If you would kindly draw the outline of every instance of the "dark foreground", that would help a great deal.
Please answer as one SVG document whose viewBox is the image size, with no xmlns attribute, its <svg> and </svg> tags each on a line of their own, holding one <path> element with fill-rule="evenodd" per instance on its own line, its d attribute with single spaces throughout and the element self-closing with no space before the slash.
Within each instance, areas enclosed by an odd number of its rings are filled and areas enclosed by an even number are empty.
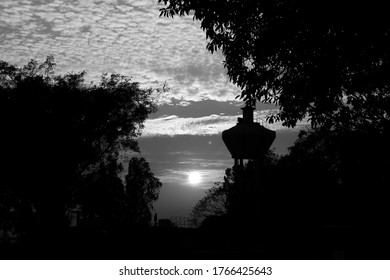
<svg viewBox="0 0 390 280">
<path fill-rule="evenodd" d="M 329 226 L 318 228 L 291 228 L 239 230 L 213 229 L 214 230 L 151 227 L 132 229 L 99 230 L 91 228 L 70 228 L 60 234 L 47 234 L 40 232 L 15 242 L 2 242 L 0 246 L 0 253 L 1 259 L 88 259 L 96 260 L 101 259 L 277 259 L 371 259 L 390 259 L 390 233 L 388 229 L 377 227 L 366 228 L 336 227 Z"/>
</svg>

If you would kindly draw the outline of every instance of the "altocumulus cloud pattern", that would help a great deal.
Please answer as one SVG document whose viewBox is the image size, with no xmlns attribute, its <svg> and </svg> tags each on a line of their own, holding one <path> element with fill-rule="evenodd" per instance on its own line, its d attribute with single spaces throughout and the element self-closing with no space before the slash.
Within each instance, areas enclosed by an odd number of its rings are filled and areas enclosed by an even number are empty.
<svg viewBox="0 0 390 280">
<path fill-rule="evenodd" d="M 153 0 L 57 0 L 48 2 L 43 0 L 24 0 L 20 1 L 2 0 L 0 4 L 0 59 L 23 66 L 31 58 L 42 60 L 49 54 L 54 55 L 57 60 L 59 73 L 87 70 L 89 80 L 97 80 L 103 72 L 115 72 L 131 76 L 143 86 L 158 86 L 167 81 L 171 90 L 160 97 L 160 102 L 169 103 L 172 98 L 197 101 L 208 99 L 222 101 L 233 100 L 239 90 L 229 82 L 222 64 L 222 55 L 218 53 L 213 55 L 207 52 L 205 34 L 200 28 L 200 23 L 192 20 L 191 16 L 173 20 L 159 17 L 159 5 Z"/>
<path fill-rule="evenodd" d="M 158 118 L 148 119 L 145 122 L 145 128 L 143 132 L 143 137 L 165 135 L 173 136 L 176 135 L 217 135 L 222 133 L 222 131 L 228 129 L 236 124 L 237 120 L 242 115 L 229 115 L 219 114 L 221 115 L 213 114 L 208 116 L 193 118 L 195 117 L 181 117 L 174 115 L 166 116 L 162 116 Z M 266 121 L 267 116 L 278 111 L 276 108 L 271 110 L 262 110 L 254 114 L 255 121 L 262 122 L 262 124 L 273 130 L 278 130 L 276 131 L 285 130 L 291 131 L 293 130 L 297 131 L 306 128 L 309 124 L 307 119 L 297 122 L 295 129 L 288 129 L 282 126 L 282 122 L 276 122 L 272 124 L 267 124 Z"/>
</svg>

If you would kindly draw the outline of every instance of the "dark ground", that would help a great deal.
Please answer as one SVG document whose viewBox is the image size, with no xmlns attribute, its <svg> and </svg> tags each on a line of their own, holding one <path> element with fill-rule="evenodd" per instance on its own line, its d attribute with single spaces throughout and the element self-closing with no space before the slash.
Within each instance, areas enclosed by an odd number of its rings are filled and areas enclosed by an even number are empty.
<svg viewBox="0 0 390 280">
<path fill-rule="evenodd" d="M 89 228 L 70 228 L 61 234 L 53 235 L 38 233 L 13 244 L 2 242 L 0 249 L 0 259 L 68 259 L 72 260 L 83 259 L 114 259 L 223 259 L 296 259 L 300 260 L 323 259 L 390 259 L 390 253 L 389 230 L 377 227 L 369 229 L 347 227 L 297 228 L 280 228 L 257 230 L 194 229 L 176 228 L 149 227 L 133 229 L 100 230 Z"/>
</svg>

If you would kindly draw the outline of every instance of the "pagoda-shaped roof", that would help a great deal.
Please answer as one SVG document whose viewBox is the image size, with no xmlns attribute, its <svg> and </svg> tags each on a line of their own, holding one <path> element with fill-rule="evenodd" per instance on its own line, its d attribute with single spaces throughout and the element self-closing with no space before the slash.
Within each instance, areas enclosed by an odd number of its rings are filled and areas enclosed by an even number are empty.
<svg viewBox="0 0 390 280">
<path fill-rule="evenodd" d="M 253 115 L 254 107 L 243 107 L 243 118 L 239 118 L 236 126 L 222 132 L 222 138 L 233 158 L 240 159 L 256 159 L 263 158 L 271 146 L 276 136 L 276 132 L 266 128 L 258 123 L 253 121 Z"/>
</svg>

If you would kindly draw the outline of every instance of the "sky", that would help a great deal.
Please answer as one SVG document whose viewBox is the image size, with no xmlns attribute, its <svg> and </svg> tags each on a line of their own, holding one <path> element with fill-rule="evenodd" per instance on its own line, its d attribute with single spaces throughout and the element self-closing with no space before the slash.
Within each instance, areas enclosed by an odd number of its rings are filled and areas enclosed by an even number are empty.
<svg viewBox="0 0 390 280">
<path fill-rule="evenodd" d="M 139 139 L 142 154 L 150 163 L 153 172 L 163 183 L 159 200 L 155 203 L 153 211 L 157 213 L 159 218 L 168 218 L 172 216 L 188 216 L 192 208 L 208 188 L 212 187 L 214 182 L 221 181 L 225 170 L 234 164 L 221 138 L 221 132 L 235 125 L 244 104 L 234 98 L 241 92 L 229 79 L 223 66 L 223 56 L 218 51 L 213 54 L 206 51 L 206 37 L 200 26 L 200 22 L 193 20 L 191 16 L 170 18 L 159 17 L 161 5 L 155 0 L 0 0 L 0 59 L 21 66 L 33 59 L 43 62 L 48 55 L 54 55 L 57 65 L 57 73 L 63 73 L 87 71 L 87 80 L 97 82 L 103 73 L 118 73 L 129 76 L 143 88 L 160 88 L 166 83 L 170 90 L 155 97 L 160 110 L 147 118 L 142 135 Z M 300 129 L 307 127 L 307 122 L 301 122 L 293 129 L 288 129 L 277 123 L 270 125 L 265 122 L 266 116 L 278 109 L 274 105 L 257 104 L 255 119 L 268 128 L 276 131 L 277 137 L 272 147 L 277 152 L 283 154 L 287 152 L 287 147 L 292 145 Z M 197 172 L 198 182 L 190 181 L 188 175 Z"/>
</svg>

